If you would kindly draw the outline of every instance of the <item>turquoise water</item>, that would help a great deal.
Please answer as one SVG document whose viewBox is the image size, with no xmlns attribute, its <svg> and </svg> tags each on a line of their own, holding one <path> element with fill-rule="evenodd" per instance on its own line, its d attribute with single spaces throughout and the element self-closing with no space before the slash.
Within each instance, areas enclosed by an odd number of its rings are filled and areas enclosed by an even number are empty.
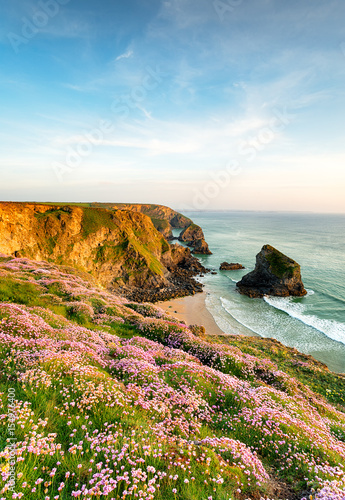
<svg viewBox="0 0 345 500">
<path fill-rule="evenodd" d="M 235 212 L 188 212 L 188 216 L 203 229 L 213 255 L 201 257 L 202 263 L 206 266 L 218 270 L 217 275 L 208 275 L 202 278 L 207 292 L 206 306 L 220 327 L 225 333 L 248 334 L 256 333 L 263 337 L 272 337 L 283 343 L 326 363 L 331 370 L 345 373 L 345 215 L 285 213 Z M 301 264 L 302 278 L 308 292 L 307 296 L 300 298 L 287 298 L 267 297 L 263 299 L 250 299 L 237 293 L 236 283 L 245 274 L 254 268 L 256 255 L 264 244 L 271 244 Z M 218 271 L 222 261 L 239 262 L 245 266 L 247 270 L 235 271 Z"/>
</svg>

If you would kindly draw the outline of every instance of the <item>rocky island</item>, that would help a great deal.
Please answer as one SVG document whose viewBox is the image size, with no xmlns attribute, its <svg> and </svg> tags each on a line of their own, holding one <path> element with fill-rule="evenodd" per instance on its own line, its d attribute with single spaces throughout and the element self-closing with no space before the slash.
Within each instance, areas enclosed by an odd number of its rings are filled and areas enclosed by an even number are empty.
<svg viewBox="0 0 345 500">
<path fill-rule="evenodd" d="M 241 270 L 246 268 L 241 264 L 237 263 L 234 263 L 222 262 L 219 269 L 222 270 Z"/>
<path fill-rule="evenodd" d="M 264 245 L 260 252 L 256 255 L 256 265 L 254 270 L 243 277 L 237 284 L 240 293 L 244 294 L 252 298 L 259 298 L 265 295 L 282 296 L 304 296 L 307 292 L 304 287 L 301 277 L 300 265 L 270 245 Z"/>
</svg>

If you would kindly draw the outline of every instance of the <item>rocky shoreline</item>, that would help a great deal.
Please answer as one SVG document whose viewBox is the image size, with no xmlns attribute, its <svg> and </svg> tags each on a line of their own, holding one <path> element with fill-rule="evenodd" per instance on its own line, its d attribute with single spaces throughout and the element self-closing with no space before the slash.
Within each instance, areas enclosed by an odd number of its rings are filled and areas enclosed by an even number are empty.
<svg viewBox="0 0 345 500">
<path fill-rule="evenodd" d="M 169 283 L 166 287 L 147 288 L 147 289 L 140 287 L 124 287 L 116 288 L 116 292 L 132 301 L 139 302 L 149 302 L 154 303 L 160 301 L 165 301 L 173 299 L 197 294 L 203 292 L 203 284 L 197 281 L 195 278 L 210 272 L 210 270 L 204 267 L 197 259 L 193 258 L 193 260 L 190 264 L 190 266 L 176 268 L 171 274 L 169 278 Z"/>
</svg>

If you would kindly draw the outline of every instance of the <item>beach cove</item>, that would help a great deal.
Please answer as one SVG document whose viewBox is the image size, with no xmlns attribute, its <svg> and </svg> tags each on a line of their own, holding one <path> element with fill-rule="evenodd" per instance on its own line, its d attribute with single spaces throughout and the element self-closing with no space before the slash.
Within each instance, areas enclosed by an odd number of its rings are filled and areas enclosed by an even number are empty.
<svg viewBox="0 0 345 500">
<path fill-rule="evenodd" d="M 226 334 L 233 335 L 259 336 L 265 338 L 274 338 L 286 346 L 294 347 L 299 351 L 327 364 L 330 369 L 339 373 L 345 373 L 345 277 L 343 248 L 345 248 L 345 215 L 326 214 L 237 212 L 217 212 L 186 212 L 202 228 L 213 255 L 198 257 L 204 266 L 212 269 L 217 275 L 210 273 L 199 279 L 205 286 L 204 304 L 219 329 Z M 308 292 L 306 296 L 301 298 L 267 297 L 260 299 L 251 299 L 238 293 L 235 283 L 254 268 L 256 256 L 263 244 L 271 244 L 299 263 L 301 267 L 303 282 Z M 204 324 L 198 318 L 205 319 L 207 313 L 200 313 L 201 300 L 197 296 L 177 301 L 171 301 L 172 309 L 179 311 L 181 303 L 184 308 L 183 315 L 189 319 L 185 322 Z M 239 262 L 247 269 L 232 271 L 218 271 L 222 261 Z M 198 306 L 192 306 L 194 299 L 198 302 Z"/>
</svg>

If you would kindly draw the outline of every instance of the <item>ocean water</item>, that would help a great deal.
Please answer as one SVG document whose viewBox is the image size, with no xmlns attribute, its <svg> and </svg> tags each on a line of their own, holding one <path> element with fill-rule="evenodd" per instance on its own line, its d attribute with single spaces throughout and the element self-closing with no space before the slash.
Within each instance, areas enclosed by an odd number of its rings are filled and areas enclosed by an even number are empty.
<svg viewBox="0 0 345 500">
<path fill-rule="evenodd" d="M 263 337 L 270 337 L 326 363 L 331 370 L 345 373 L 345 215 L 253 212 L 188 212 L 188 216 L 197 224 L 203 228 L 205 236 L 213 255 L 199 257 L 205 266 L 217 270 L 217 275 L 208 274 L 202 279 L 207 293 L 206 306 L 221 329 L 226 333 L 251 335 L 253 332 Z M 236 289 L 236 283 L 245 274 L 254 269 L 256 255 L 264 244 L 270 244 L 298 262 L 301 266 L 302 278 L 308 293 L 304 298 L 293 298 L 266 297 L 262 299 L 251 299 L 238 293 Z M 219 266 L 222 261 L 239 262 L 245 266 L 246 270 L 230 271 L 219 271 Z"/>
</svg>

